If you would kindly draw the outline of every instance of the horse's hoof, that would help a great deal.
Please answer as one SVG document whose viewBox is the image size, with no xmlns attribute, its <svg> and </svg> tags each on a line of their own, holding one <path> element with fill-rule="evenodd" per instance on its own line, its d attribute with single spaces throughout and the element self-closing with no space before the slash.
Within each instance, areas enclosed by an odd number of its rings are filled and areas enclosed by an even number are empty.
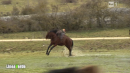
<svg viewBox="0 0 130 73">
<path fill-rule="evenodd" d="M 48 55 L 50 54 L 45 54 Z"/>
<path fill-rule="evenodd" d="M 70 57 L 74 55 L 69 55 Z"/>
<path fill-rule="evenodd" d="M 49 53 L 46 53 L 46 55 L 49 55 Z"/>
</svg>

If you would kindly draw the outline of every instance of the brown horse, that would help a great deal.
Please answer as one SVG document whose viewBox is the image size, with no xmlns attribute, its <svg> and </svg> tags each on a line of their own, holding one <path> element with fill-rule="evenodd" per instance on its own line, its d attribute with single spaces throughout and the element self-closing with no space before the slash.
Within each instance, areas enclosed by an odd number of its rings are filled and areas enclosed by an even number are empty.
<svg viewBox="0 0 130 73">
<path fill-rule="evenodd" d="M 47 35 L 46 35 L 46 39 L 50 39 L 51 41 L 50 45 L 48 47 L 47 51 L 46 52 L 47 55 L 49 55 L 49 54 L 51 51 L 56 46 L 59 45 L 59 46 L 62 46 L 65 45 L 68 49 L 69 50 L 69 56 L 72 56 L 71 52 L 72 52 L 72 48 L 73 48 L 73 40 L 71 39 L 68 36 L 64 35 L 63 39 L 62 40 L 57 36 L 56 33 L 58 30 L 52 30 L 47 33 Z M 49 50 L 50 47 L 52 48 Z M 52 45 L 53 45 L 53 46 Z M 52 46 L 52 47 L 51 46 Z"/>
<path fill-rule="evenodd" d="M 86 66 L 81 68 L 73 67 L 61 69 L 52 70 L 45 73 L 101 73 L 100 68 L 99 70 L 98 66 Z"/>
</svg>

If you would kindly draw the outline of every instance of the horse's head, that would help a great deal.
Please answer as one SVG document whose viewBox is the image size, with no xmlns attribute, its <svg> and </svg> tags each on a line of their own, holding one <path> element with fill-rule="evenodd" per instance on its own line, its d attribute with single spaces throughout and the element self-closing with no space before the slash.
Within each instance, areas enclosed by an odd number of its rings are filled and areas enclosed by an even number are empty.
<svg viewBox="0 0 130 73">
<path fill-rule="evenodd" d="M 47 39 L 53 39 L 51 38 L 55 37 L 56 34 L 55 33 L 50 31 L 50 32 L 47 33 L 46 38 Z"/>
<path fill-rule="evenodd" d="M 56 29 L 54 30 L 52 30 L 47 33 L 46 38 L 47 39 L 53 39 L 51 38 L 55 37 L 56 33 L 58 30 Z"/>
</svg>

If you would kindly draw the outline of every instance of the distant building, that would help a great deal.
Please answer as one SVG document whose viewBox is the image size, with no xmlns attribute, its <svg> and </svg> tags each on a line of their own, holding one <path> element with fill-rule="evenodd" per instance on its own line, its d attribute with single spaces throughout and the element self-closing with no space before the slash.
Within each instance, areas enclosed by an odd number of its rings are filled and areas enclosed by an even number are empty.
<svg viewBox="0 0 130 73">
<path fill-rule="evenodd" d="M 109 1 L 108 3 L 108 7 L 114 7 L 118 5 L 118 2 L 116 1 Z"/>
</svg>

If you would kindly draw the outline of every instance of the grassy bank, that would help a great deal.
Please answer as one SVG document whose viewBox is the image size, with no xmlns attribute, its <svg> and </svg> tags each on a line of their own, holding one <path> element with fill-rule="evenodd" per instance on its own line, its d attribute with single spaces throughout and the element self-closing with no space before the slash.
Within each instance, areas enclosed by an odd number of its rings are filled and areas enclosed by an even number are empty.
<svg viewBox="0 0 130 73">
<path fill-rule="evenodd" d="M 123 29 L 97 29 L 91 30 L 77 31 L 65 31 L 67 32 L 66 35 L 72 38 L 77 38 L 92 37 L 128 37 L 129 35 L 129 28 L 125 28 Z M 0 39 L 40 39 L 45 38 L 45 37 L 47 33 L 48 32 L 42 31 L 38 31 L 36 32 L 24 32 L 14 33 L 0 34 Z"/>
<path fill-rule="evenodd" d="M 103 50 L 108 51 L 112 50 L 125 49 L 129 49 L 130 47 L 130 41 L 128 40 L 90 40 L 86 41 L 74 41 L 74 48 L 72 49 L 77 49 L 81 51 L 87 51 L 85 50 L 90 51 L 105 51 Z M 50 43 L 50 41 L 44 41 L 42 42 L 0 42 L 0 52 L 3 53 L 19 52 L 23 51 L 30 52 L 41 51 L 45 52 Z M 57 50 L 62 51 L 64 48 L 64 46 L 57 46 L 52 50 L 55 51 L 59 51 Z"/>
</svg>

